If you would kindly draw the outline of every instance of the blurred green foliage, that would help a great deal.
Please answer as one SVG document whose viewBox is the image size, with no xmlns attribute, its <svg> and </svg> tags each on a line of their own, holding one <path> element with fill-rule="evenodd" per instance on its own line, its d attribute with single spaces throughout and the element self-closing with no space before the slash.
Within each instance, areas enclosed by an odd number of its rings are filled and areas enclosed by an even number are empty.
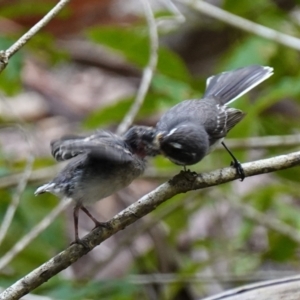
<svg viewBox="0 0 300 300">
<path fill-rule="evenodd" d="M 160 222 L 163 237 L 157 242 L 152 234 L 147 235 L 152 242 L 148 250 L 141 253 L 133 253 L 134 259 L 128 270 L 122 270 L 125 278 L 102 280 L 93 277 L 86 280 L 67 280 L 65 275 L 59 274 L 36 290 L 37 293 L 57 299 L 151 299 L 149 290 L 162 299 L 188 299 L 181 296 L 190 286 L 199 297 L 208 293 L 210 284 L 223 273 L 235 276 L 256 274 L 267 266 L 275 271 L 284 268 L 295 272 L 299 267 L 299 246 L 294 240 L 245 217 L 230 201 L 236 201 L 252 207 L 269 218 L 283 222 L 296 230 L 300 230 L 298 181 L 300 177 L 300 168 L 295 168 L 274 173 L 268 177 L 262 176 L 256 181 L 248 178 L 243 182 L 237 182 L 215 187 L 211 189 L 176 196 L 159 207 L 150 215 L 154 219 L 168 211 Z M 240 31 L 238 38 L 221 52 L 215 62 L 213 74 L 251 64 L 271 65 L 275 70 L 274 76 L 235 103 L 236 107 L 248 112 L 246 118 L 229 133 L 228 137 L 246 138 L 252 136 L 283 135 L 299 132 L 299 104 L 300 88 L 299 53 L 270 41 Z M 159 48 L 159 61 L 149 92 L 136 120 L 142 123 L 145 118 L 159 114 L 184 99 L 191 98 L 200 98 L 204 91 L 206 78 L 212 75 L 198 76 L 190 72 L 185 61 L 179 54 L 165 46 Z M 93 26 L 85 30 L 87 40 L 99 44 L 122 56 L 130 63 L 142 71 L 147 63 L 150 54 L 148 31 L 145 25 L 138 24 L 125 27 L 117 26 Z M 0 275 L 0 286 L 4 287 L 20 278 L 62 250 L 68 245 L 64 216 L 60 216 L 49 228 L 20 253 Z M 49 195 L 34 198 L 33 193 L 36 186 L 32 184 L 27 187 L 6 238 L 0 249 L 0 257 L 10 250 L 13 245 L 48 213 L 57 203 L 56 197 Z M 299 26 L 286 9 L 282 9 L 273 1 L 250 0 L 244 1 L 226 0 L 223 5 L 224 9 L 267 26 L 299 36 Z M 110 106 L 94 111 L 86 116 L 82 124 L 84 128 L 96 128 L 119 124 L 134 100 L 133 95 Z M 33 54 L 53 65 L 58 62 L 70 63 L 68 53 L 61 53 L 55 43 L 57 37 L 41 32 L 26 47 Z M 20 91 L 22 67 L 25 55 L 21 50 L 12 58 L 8 67 L 1 75 L 0 88 L 7 96 Z M 152 273 L 172 273 L 176 279 L 173 283 L 136 285 L 125 279 L 132 274 L 148 274 Z M 200 172 L 230 165 L 230 158 L 224 150 L 213 153 L 191 169 Z M 241 161 L 250 161 L 258 157 L 270 157 L 294 150 L 279 147 L 257 151 L 250 149 L 233 151 Z M 164 172 L 174 175 L 181 169 L 165 159 L 159 157 L 150 162 L 157 174 Z M 7 175 L 23 168 L 25 161 L 10 163 L 8 158 L 0 153 L 0 175 Z M 197 26 L 198 32 L 208 30 L 216 32 L 233 29 L 212 19 Z M 2 220 L 15 188 L 0 189 L 0 219 Z M 14 16 L 32 13 L 20 2 L 14 6 L 15 15 L 10 6 L 1 12 L 8 18 Z M 0 36 L 0 49 L 6 49 L 16 40 L 15 36 Z M 36 161 L 34 168 L 50 165 L 49 157 Z M 287 100 L 293 102 L 292 111 L 281 109 Z M 223 283 L 221 277 L 219 283 L 229 288 L 238 284 L 229 280 Z M 208 269 L 213 277 L 206 280 L 197 279 L 197 275 L 205 276 Z M 132 230 L 132 243 L 137 239 Z M 186 278 L 194 278 L 188 284 Z M 164 251 L 159 248 L 160 243 Z"/>
<path fill-rule="evenodd" d="M 148 32 L 147 27 L 143 26 L 140 26 L 135 28 L 109 27 L 102 27 L 89 30 L 88 37 L 93 41 L 109 47 L 114 50 L 120 52 L 129 61 L 140 67 L 144 67 L 147 63 L 150 54 Z M 169 77 L 183 81 L 188 81 L 190 76 L 186 67 L 179 57 L 173 52 L 160 46 L 158 53 L 158 57 L 157 71 Z"/>
<path fill-rule="evenodd" d="M 49 286 L 47 290 L 42 287 L 38 289 L 38 292 L 48 293 L 46 294 L 54 299 L 74 300 L 91 299 L 98 299 L 100 298 L 105 300 L 116 299 L 124 300 L 137 299 L 142 296 L 137 287 L 138 286 L 128 285 L 128 282 L 120 280 L 113 280 L 95 281 L 79 282 L 75 283 L 70 281 L 64 280 L 53 280 L 51 285 L 52 289 Z"/>
</svg>

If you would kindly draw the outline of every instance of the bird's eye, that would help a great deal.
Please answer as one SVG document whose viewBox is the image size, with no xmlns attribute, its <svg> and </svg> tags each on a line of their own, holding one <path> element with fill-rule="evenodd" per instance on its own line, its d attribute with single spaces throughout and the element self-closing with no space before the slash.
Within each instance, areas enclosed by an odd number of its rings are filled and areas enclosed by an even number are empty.
<svg viewBox="0 0 300 300">
<path fill-rule="evenodd" d="M 144 131 L 143 133 L 143 137 L 142 137 L 144 141 L 151 142 L 152 142 L 155 136 L 155 132 L 153 131 Z"/>
<path fill-rule="evenodd" d="M 155 134 L 154 131 L 150 131 L 149 133 L 149 137 L 152 138 L 154 138 Z"/>
</svg>

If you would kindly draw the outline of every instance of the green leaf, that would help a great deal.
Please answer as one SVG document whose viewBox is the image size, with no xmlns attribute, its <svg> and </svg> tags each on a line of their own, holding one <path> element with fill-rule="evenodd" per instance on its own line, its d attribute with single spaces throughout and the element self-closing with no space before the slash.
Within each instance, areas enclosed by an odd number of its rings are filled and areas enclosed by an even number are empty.
<svg viewBox="0 0 300 300">
<path fill-rule="evenodd" d="M 254 268 L 259 268 L 261 262 L 260 257 L 259 257 L 255 255 L 248 255 L 238 254 L 240 255 L 235 255 L 233 259 L 234 259 L 234 266 L 233 264 L 234 271 L 233 269 L 234 274 L 240 275 L 247 274 L 247 275 L 252 271 L 256 269 Z"/>
<path fill-rule="evenodd" d="M 2 90 L 5 94 L 10 95 L 14 94 L 20 90 L 21 86 L 21 73 L 23 61 L 23 57 L 20 51 L 15 54 L 9 59 L 9 63 L 6 67 L 2 73 L 0 73 L 0 90 Z M 7 38 L 1 37 L 0 38 L 0 49 L 6 49 L 10 47 L 13 43 L 13 41 Z"/>
<path fill-rule="evenodd" d="M 110 27 L 100 27 L 94 28 L 88 31 L 88 37 L 94 41 L 101 44 L 109 47 L 124 55 L 125 58 L 141 67 L 146 65 L 149 52 L 149 42 L 145 33 L 145 31 L 140 28 L 132 28 Z"/>
<path fill-rule="evenodd" d="M 114 299 L 127 300 L 134 299 L 138 299 L 138 295 L 139 287 L 122 280 L 89 281 L 89 282 L 81 281 L 83 282 L 75 281 L 60 280 L 54 283 L 48 291 L 39 287 L 39 292 L 43 291 L 43 294 L 51 297 L 55 299 L 73 300 L 92 299 L 99 299 L 99 295 L 101 295 L 101 299 L 106 300 Z M 51 285 L 47 283 L 48 287 Z"/>
<path fill-rule="evenodd" d="M 174 78 L 180 80 L 184 82 L 189 82 L 190 80 L 190 75 L 185 65 L 177 54 L 165 48 L 161 47 L 160 48 L 158 52 L 159 57 L 158 58 L 157 71 L 172 78 Z"/>
<path fill-rule="evenodd" d="M 120 27 L 97 27 L 99 28 L 94 28 L 88 31 L 88 37 L 95 42 L 99 43 L 114 50 L 125 57 L 129 61 L 141 68 L 145 67 L 149 59 L 150 49 L 147 27 L 124 28 Z M 168 76 L 184 81 L 189 81 L 190 77 L 189 73 L 185 65 L 179 57 L 178 55 L 165 48 L 160 48 L 158 52 L 159 59 L 158 57 L 157 71 Z"/>
<path fill-rule="evenodd" d="M 54 6 L 53 1 L 49 0 L 44 0 L 40 2 L 33 0 L 28 0 L 24 1 L 15 1 L 9 4 L 3 5 L 1 7 L 1 16 L 13 19 L 19 17 L 23 18 L 27 16 L 31 18 L 36 17 L 41 17 L 48 13 Z M 70 9 L 66 5 L 60 12 L 55 18 L 64 18 L 70 15 Z"/>
<path fill-rule="evenodd" d="M 134 99 L 132 97 L 120 101 L 116 104 L 111 105 L 96 111 L 89 115 L 83 123 L 84 128 L 93 129 L 102 126 L 108 125 L 114 123 L 119 123 L 121 122 L 133 103 Z M 166 97 L 153 93 L 148 93 L 140 110 L 136 119 L 149 116 L 159 111 L 160 106 L 164 103 Z"/>
<path fill-rule="evenodd" d="M 298 84 L 300 79 L 299 77 L 283 77 L 271 88 L 267 90 L 265 90 L 264 96 L 259 99 L 259 101 L 256 101 L 255 105 L 252 106 L 251 109 L 248 114 L 250 115 L 255 114 L 261 113 L 265 110 L 271 106 L 284 98 L 289 97 L 295 97 L 300 95 L 300 85 Z"/>
<path fill-rule="evenodd" d="M 278 233 L 274 232 L 270 232 L 269 235 L 269 245 L 270 243 L 269 251 L 264 255 L 265 259 L 271 259 L 280 262 L 284 262 L 294 258 L 296 254 L 296 250 L 298 249 L 298 244 L 294 241 L 285 236 L 279 235 Z"/>
<path fill-rule="evenodd" d="M 242 15 L 251 13 L 259 11 L 268 10 L 273 7 L 274 7 L 274 5 L 271 1 L 267 0 L 262 1 L 260 0 L 245 0 L 238 3 L 237 2 L 236 0 L 226 0 L 224 3 L 223 8 L 228 11 L 230 11 L 238 15 Z"/>
<path fill-rule="evenodd" d="M 10 5 L 6 5 L 3 7 L 1 7 L 1 15 L 4 17 L 11 18 L 29 16 L 33 17 L 34 16 L 38 16 L 46 14 L 52 7 L 53 9 L 53 4 L 51 4 L 49 0 L 48 3 L 40 3 L 40 4 L 33 0 L 26 0 L 28 1 L 20 2 L 17 6 L 15 2 Z M 44 0 L 43 2 L 48 2 Z"/>
<path fill-rule="evenodd" d="M 106 125 L 114 123 L 118 123 L 122 120 L 126 113 L 129 109 L 133 102 L 133 98 L 130 98 L 119 101 L 118 103 L 100 109 L 93 112 L 89 115 L 87 117 L 84 121 L 83 124 L 84 128 L 91 129 L 97 128 L 97 127 Z"/>
<path fill-rule="evenodd" d="M 221 71 L 229 70 L 249 65 L 254 64 L 264 65 L 268 63 L 269 59 L 274 55 L 278 47 L 276 43 L 266 40 L 262 38 L 256 37 L 251 36 L 251 37 L 247 39 L 240 44 L 235 44 L 231 51 L 227 55 L 221 65 Z"/>
<path fill-rule="evenodd" d="M 152 83 L 152 87 L 153 91 L 157 93 L 166 98 L 167 101 L 163 101 L 161 107 L 162 108 L 168 108 L 172 105 L 175 105 L 180 102 L 186 99 L 190 99 L 191 98 L 196 97 L 196 93 L 191 89 L 190 85 L 182 81 L 180 81 L 164 75 L 156 74 L 153 79 Z M 164 102 L 167 102 L 167 105 L 164 105 Z M 197 95 L 198 97 L 199 99 L 199 95 Z"/>
</svg>

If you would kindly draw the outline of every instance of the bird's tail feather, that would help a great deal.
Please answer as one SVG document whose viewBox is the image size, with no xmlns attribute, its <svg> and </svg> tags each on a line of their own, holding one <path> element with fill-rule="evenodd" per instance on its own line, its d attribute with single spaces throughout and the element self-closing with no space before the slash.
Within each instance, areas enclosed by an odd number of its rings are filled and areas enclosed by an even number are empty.
<svg viewBox="0 0 300 300">
<path fill-rule="evenodd" d="M 206 89 L 204 97 L 212 97 L 218 101 L 222 105 L 226 105 L 232 102 L 243 95 L 256 86 L 268 78 L 273 74 L 273 68 L 265 66 L 253 65 L 249 66 L 226 72 L 213 76 L 207 79 L 206 85 Z"/>
</svg>

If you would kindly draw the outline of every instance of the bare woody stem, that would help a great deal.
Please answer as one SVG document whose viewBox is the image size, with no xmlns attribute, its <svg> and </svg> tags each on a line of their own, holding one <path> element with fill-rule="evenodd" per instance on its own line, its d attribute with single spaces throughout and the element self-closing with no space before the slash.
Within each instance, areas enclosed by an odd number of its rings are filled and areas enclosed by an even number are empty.
<svg viewBox="0 0 300 300">
<path fill-rule="evenodd" d="M 4 51 L 0 51 L 0 73 L 4 70 L 7 65 L 9 61 L 9 58 L 13 55 L 23 46 L 42 28 L 59 13 L 62 9 L 70 0 L 60 0 L 55 7 L 51 10 L 36 24 L 17 41 L 8 49 Z"/>
<path fill-rule="evenodd" d="M 253 34 L 270 40 L 293 49 L 300 50 L 300 39 L 287 34 L 285 34 L 270 28 L 248 20 L 233 14 L 222 9 L 205 1 L 199 0 L 178 0 L 176 1 L 186 5 L 197 11 L 237 28 Z"/>
</svg>

